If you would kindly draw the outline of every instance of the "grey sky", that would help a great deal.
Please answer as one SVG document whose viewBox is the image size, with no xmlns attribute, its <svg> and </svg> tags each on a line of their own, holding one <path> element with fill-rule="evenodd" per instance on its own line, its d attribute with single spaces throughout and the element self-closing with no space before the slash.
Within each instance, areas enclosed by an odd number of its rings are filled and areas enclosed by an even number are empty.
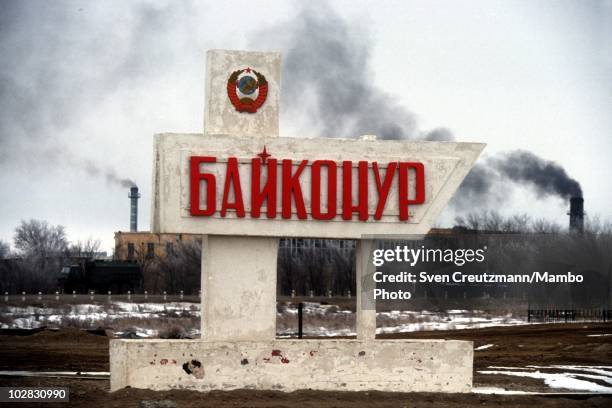
<svg viewBox="0 0 612 408">
<path fill-rule="evenodd" d="M 152 133 L 168 131 L 202 132 L 204 51 L 213 48 L 242 49 L 277 49 L 289 53 L 304 20 L 297 2 L 275 1 L 212 2 L 6 1 L 0 2 L 0 194 L 0 239 L 12 242 L 13 229 L 21 219 L 38 218 L 65 225 L 70 239 L 101 238 L 106 249 L 112 248 L 113 231 L 128 229 L 129 203 L 122 179 L 134 180 L 141 189 L 140 229 L 148 229 Z M 324 14 L 324 21 L 336 19 L 342 32 L 323 29 L 318 35 L 320 41 L 339 38 L 350 41 L 348 60 L 364 69 L 341 73 L 359 83 L 367 80 L 367 94 L 373 104 L 384 106 L 384 122 L 395 120 L 394 131 L 422 135 L 439 128 L 449 129 L 457 140 L 487 142 L 486 155 L 520 148 L 561 164 L 569 175 L 582 183 L 587 214 L 611 218 L 612 145 L 612 2 L 608 1 L 408 1 L 316 3 L 308 12 Z M 283 74 L 284 98 L 280 133 L 290 136 L 332 136 L 317 107 L 333 102 L 330 95 L 318 101 L 305 91 L 316 76 L 310 69 L 339 69 L 319 54 L 315 64 L 286 65 Z M 529 189 L 506 185 L 503 200 L 495 202 L 503 212 L 526 211 L 536 217 L 544 216 L 565 224 L 567 203 L 553 197 L 544 198 Z M 348 122 L 337 132 L 356 133 L 372 120 Z M 452 220 L 453 211 L 449 209 L 440 222 Z M 314 44 L 307 35 L 301 47 Z"/>
</svg>

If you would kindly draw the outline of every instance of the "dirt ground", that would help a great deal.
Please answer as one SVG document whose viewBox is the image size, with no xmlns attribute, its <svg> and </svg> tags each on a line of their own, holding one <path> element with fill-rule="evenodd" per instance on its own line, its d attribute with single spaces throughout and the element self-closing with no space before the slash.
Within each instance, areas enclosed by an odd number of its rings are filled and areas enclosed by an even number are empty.
<svg viewBox="0 0 612 408">
<path fill-rule="evenodd" d="M 134 389 L 126 389 L 113 393 L 108 393 L 108 381 L 52 379 L 30 379 L 15 381 L 4 381 L 5 385 L 34 386 L 61 386 L 70 388 L 70 403 L 40 403 L 40 407 L 97 407 L 139 407 L 141 401 L 173 400 L 178 408 L 207 407 L 213 408 L 228 407 L 267 407 L 274 408 L 313 407 L 363 408 L 402 407 L 412 408 L 433 407 L 456 408 L 477 406 L 482 407 L 527 407 L 534 408 L 587 407 L 608 408 L 612 406 L 612 398 L 604 396 L 572 398 L 553 396 L 482 395 L 476 394 L 393 393 L 371 392 L 338 392 L 300 391 L 289 393 L 274 391 L 262 391 L 242 390 L 227 392 L 200 393 L 193 391 L 176 391 L 156 392 Z M 25 403 L 5 404 L 17 408 L 29 405 Z"/>
<path fill-rule="evenodd" d="M 612 396 L 578 396 L 572 397 L 517 395 L 452 394 L 302 391 L 290 393 L 243 390 L 228 392 L 201 393 L 186 391 L 153 392 L 145 390 L 126 389 L 110 394 L 108 380 L 0 377 L 0 386 L 66 386 L 70 388 L 70 403 L 40 404 L 45 407 L 60 406 L 91 407 L 136 407 L 144 400 L 172 400 L 179 407 L 463 407 L 467 406 L 498 407 L 612 407 Z M 422 332 L 379 336 L 383 338 L 450 338 L 474 341 L 474 347 L 493 343 L 491 348 L 475 352 L 474 387 L 492 387 L 528 391 L 552 391 L 540 381 L 500 375 L 484 375 L 477 372 L 490 366 L 502 366 L 523 367 L 527 365 L 575 364 L 596 365 L 612 365 L 612 341 L 610 337 L 588 337 L 589 334 L 612 333 L 612 324 L 552 324 L 452 331 Z M 69 371 L 108 371 L 108 337 L 75 330 L 62 330 L 57 332 L 45 331 L 29 335 L 0 335 L 0 370 Z M 35 406 L 21 402 L 14 407 Z"/>
</svg>

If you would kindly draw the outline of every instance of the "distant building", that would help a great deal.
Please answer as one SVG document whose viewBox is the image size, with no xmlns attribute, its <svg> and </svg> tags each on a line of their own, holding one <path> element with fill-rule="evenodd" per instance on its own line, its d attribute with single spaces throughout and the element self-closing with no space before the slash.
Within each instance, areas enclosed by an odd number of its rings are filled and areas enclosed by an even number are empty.
<svg viewBox="0 0 612 408">
<path fill-rule="evenodd" d="M 164 257 L 170 253 L 183 243 L 196 243 L 201 246 L 202 240 L 201 234 L 191 234 L 153 233 L 146 231 L 130 232 L 119 231 L 115 233 L 115 253 L 114 258 L 117 260 L 129 261 L 127 260 L 143 260 L 147 258 Z"/>
<path fill-rule="evenodd" d="M 118 231 L 115 235 L 115 251 L 114 260 L 138 260 L 157 257 L 164 257 L 182 243 L 196 242 L 200 246 L 202 241 L 202 234 L 178 234 L 166 233 L 162 234 L 145 231 L 132 232 Z M 279 248 L 282 253 L 289 255 L 302 254 L 304 250 L 318 248 L 324 251 L 335 250 L 345 254 L 350 254 L 355 250 L 356 240 L 301 238 L 281 238 L 279 242 Z M 432 228 L 429 235 L 443 236 L 476 231 L 457 227 L 452 229 L 442 228 Z"/>
<path fill-rule="evenodd" d="M 354 240 L 325 239 L 311 238 L 286 238 L 284 239 L 280 239 L 279 246 L 280 250 L 287 250 L 293 254 L 299 253 L 304 249 L 320 248 L 325 250 L 332 249 L 338 250 L 342 252 L 349 252 L 355 249 L 356 241 Z"/>
</svg>

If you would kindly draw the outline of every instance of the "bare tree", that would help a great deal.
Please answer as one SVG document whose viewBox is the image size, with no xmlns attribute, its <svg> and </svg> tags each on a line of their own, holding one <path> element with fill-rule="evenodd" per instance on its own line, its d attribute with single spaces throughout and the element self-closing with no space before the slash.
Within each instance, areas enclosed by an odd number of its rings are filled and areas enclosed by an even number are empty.
<svg viewBox="0 0 612 408">
<path fill-rule="evenodd" d="M 31 219 L 27 221 L 22 220 L 19 226 L 15 229 L 14 242 L 15 247 L 24 255 L 29 256 L 36 256 L 43 257 L 56 255 L 64 252 L 68 246 L 64 227 L 60 225 L 54 226 L 45 221 Z"/>
<path fill-rule="evenodd" d="M 79 241 L 71 244 L 69 250 L 70 256 L 75 257 L 82 257 L 92 259 L 99 250 L 101 245 L 100 240 L 96 239 L 89 238 L 84 241 Z"/>
<path fill-rule="evenodd" d="M 529 231 L 530 226 L 531 222 L 531 218 L 527 214 L 524 213 L 520 214 L 516 214 L 511 216 L 506 219 L 504 229 L 505 232 L 525 232 Z"/>
<path fill-rule="evenodd" d="M 459 216 L 455 217 L 455 224 L 458 226 L 467 228 L 475 230 L 479 230 L 482 229 L 482 215 L 474 213 L 469 213 L 465 216 Z"/>
<path fill-rule="evenodd" d="M 463 215 L 455 217 L 455 225 L 478 231 L 501 232 L 506 233 L 524 233 L 528 232 L 545 233 L 556 233 L 561 232 L 562 228 L 556 223 L 543 219 L 539 219 L 534 221 L 526 214 L 516 214 L 505 217 L 496 211 L 492 210 L 490 211 L 484 211 L 480 213 L 473 212 Z"/>
<path fill-rule="evenodd" d="M 538 219 L 532 222 L 531 229 L 534 233 L 545 234 L 557 234 L 561 232 L 561 227 L 557 223 L 544 219 Z"/>
<path fill-rule="evenodd" d="M 171 247 L 172 249 L 162 256 L 155 256 L 145 268 L 145 285 L 150 288 L 156 291 L 165 290 L 171 293 L 176 293 L 182 290 L 187 294 L 196 294 L 200 288 L 200 274 L 202 255 L 202 245 L 198 242 L 186 241 L 182 241 Z"/>
<path fill-rule="evenodd" d="M 317 246 L 305 245 L 301 247 L 286 247 L 280 248 L 278 256 L 278 294 L 283 295 L 289 295 L 293 289 L 299 295 L 306 295 L 312 290 L 315 295 L 325 295 L 329 289 L 335 294 L 346 293 L 349 289 L 355 294 L 354 250 L 346 248 L 341 249 L 335 244 L 328 241 Z"/>
<path fill-rule="evenodd" d="M 68 245 L 64 227 L 60 225 L 54 226 L 45 221 L 33 220 L 27 221 L 22 220 L 20 224 L 15 230 L 14 245 L 22 259 L 19 268 L 19 290 L 32 291 L 41 290 L 48 291 L 57 287 L 56 279 L 67 251 Z"/>
<path fill-rule="evenodd" d="M 484 213 L 483 216 L 483 221 L 482 223 L 485 230 L 492 231 L 501 231 L 504 220 L 503 216 L 497 211 L 492 210 Z"/>
</svg>

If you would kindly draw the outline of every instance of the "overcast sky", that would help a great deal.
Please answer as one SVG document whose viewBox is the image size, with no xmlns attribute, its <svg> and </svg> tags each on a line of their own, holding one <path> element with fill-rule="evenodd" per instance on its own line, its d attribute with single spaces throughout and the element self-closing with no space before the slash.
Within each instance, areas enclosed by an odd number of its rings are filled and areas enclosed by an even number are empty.
<svg viewBox="0 0 612 408">
<path fill-rule="evenodd" d="M 378 132 L 403 132 L 408 138 L 443 129 L 460 141 L 487 142 L 486 156 L 517 149 L 526 150 L 562 166 L 569 176 L 581 182 L 587 214 L 612 220 L 612 1 L 350 1 L 318 2 L 304 11 L 297 2 L 279 1 L 149 1 L 0 1 L 0 240 L 12 243 L 13 231 L 21 219 L 37 218 L 65 226 L 70 240 L 99 238 L 107 251 L 113 247 L 113 231 L 129 229 L 129 202 L 125 185 L 132 179 L 141 189 L 139 229 L 148 230 L 151 183 L 152 134 L 162 132 L 202 132 L 205 50 L 216 48 L 284 51 L 289 58 L 284 67 L 281 136 L 355 136 L 372 131 L 353 117 L 342 129 L 328 126 L 334 121 L 322 117 L 330 100 L 325 97 L 297 99 L 307 89 L 317 89 L 318 72 L 332 71 L 350 83 L 365 83 L 371 105 L 382 106 L 378 119 L 396 122 Z M 531 188 L 510 183 L 503 188 L 504 198 L 493 203 L 503 213 L 524 212 L 566 224 L 567 203 L 558 197 L 537 195 Z M 339 53 L 317 52 L 317 46 L 328 37 L 341 44 Z M 439 222 L 447 225 L 458 210 L 450 207 Z M 332 91 L 361 98 L 340 84 Z"/>
</svg>

